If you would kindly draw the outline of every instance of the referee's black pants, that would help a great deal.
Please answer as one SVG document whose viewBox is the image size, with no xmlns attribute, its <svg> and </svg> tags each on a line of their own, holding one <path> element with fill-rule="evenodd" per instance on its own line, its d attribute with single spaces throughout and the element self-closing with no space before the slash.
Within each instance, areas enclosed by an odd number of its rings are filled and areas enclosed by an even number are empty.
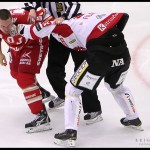
<svg viewBox="0 0 150 150">
<path fill-rule="evenodd" d="M 72 50 L 66 47 L 59 42 L 52 36 L 50 36 L 49 50 L 48 55 L 48 63 L 46 71 L 47 76 L 50 83 L 53 88 L 53 89 L 58 96 L 59 98 L 64 99 L 65 97 L 65 86 L 67 82 L 65 80 L 66 75 L 65 70 L 65 65 L 66 65 L 69 58 L 70 52 L 75 65 L 74 71 L 78 68 L 85 59 L 86 57 L 86 53 L 88 52 L 84 51 L 84 52 Z M 101 111 L 101 105 L 99 100 L 98 99 L 97 93 L 96 91 L 92 92 L 94 91 L 85 90 L 82 94 L 82 98 L 83 108 L 84 113 L 91 112 Z"/>
</svg>

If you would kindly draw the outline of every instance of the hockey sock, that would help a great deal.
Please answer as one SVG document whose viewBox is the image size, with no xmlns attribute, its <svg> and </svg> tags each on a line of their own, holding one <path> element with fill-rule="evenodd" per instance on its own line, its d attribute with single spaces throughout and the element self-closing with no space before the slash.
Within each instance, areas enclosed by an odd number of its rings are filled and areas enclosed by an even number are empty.
<svg viewBox="0 0 150 150">
<path fill-rule="evenodd" d="M 37 114 L 43 110 L 44 108 L 42 101 L 42 97 L 41 92 L 38 86 L 33 86 L 23 89 L 25 98 L 30 109 L 33 114 Z"/>
</svg>

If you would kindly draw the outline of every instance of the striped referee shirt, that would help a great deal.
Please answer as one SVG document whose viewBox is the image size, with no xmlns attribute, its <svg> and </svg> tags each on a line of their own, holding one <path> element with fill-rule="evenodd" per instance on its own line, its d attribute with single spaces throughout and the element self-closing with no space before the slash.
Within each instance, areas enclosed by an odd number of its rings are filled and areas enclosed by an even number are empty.
<svg viewBox="0 0 150 150">
<path fill-rule="evenodd" d="M 28 2 L 23 4 L 26 6 L 24 7 L 29 8 L 33 8 L 37 9 L 39 7 L 47 8 L 49 11 L 50 15 L 51 15 L 55 18 L 62 17 L 67 20 L 68 19 L 69 19 L 76 16 L 77 15 L 82 13 L 81 6 L 82 5 L 78 2 Z"/>
</svg>

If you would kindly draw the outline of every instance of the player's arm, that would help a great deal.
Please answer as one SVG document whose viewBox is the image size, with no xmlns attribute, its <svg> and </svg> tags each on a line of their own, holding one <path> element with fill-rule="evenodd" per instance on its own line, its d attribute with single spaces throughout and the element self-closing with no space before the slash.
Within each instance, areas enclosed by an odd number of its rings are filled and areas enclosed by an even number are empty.
<svg viewBox="0 0 150 150">
<path fill-rule="evenodd" d="M 54 21 L 54 18 L 48 13 L 47 9 L 44 8 L 38 9 L 36 13 L 37 13 L 37 16 L 39 13 L 39 17 L 41 13 L 42 15 L 42 16 L 38 18 L 42 18 L 42 20 L 39 20 L 39 22 L 35 24 L 30 25 L 20 24 L 17 25 L 17 34 L 23 35 L 25 38 L 30 39 L 36 39 L 45 37 L 50 35 L 55 27 L 55 25 L 53 21 Z"/>
<path fill-rule="evenodd" d="M 5 66 L 7 65 L 7 61 L 5 56 L 2 52 L 1 46 L 1 42 L 2 40 L 0 38 L 0 65 Z"/>
<path fill-rule="evenodd" d="M 45 37 L 50 35 L 54 29 L 56 25 L 54 24 L 53 23 L 54 18 L 51 16 L 44 21 L 45 22 L 40 22 L 36 24 L 28 25 L 22 24 L 18 24 L 17 29 L 17 33 L 25 37 L 25 38 L 34 40 L 36 39 Z"/>
</svg>

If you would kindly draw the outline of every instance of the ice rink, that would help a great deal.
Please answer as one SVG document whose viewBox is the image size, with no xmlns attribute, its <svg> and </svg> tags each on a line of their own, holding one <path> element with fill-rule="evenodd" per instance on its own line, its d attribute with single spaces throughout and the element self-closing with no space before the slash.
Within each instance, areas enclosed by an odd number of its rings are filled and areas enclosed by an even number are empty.
<svg viewBox="0 0 150 150">
<path fill-rule="evenodd" d="M 81 2 L 84 13 L 91 12 L 100 12 L 105 13 L 113 11 L 120 12 L 127 12 L 130 17 L 125 29 L 124 32 L 132 58 L 131 66 L 124 84 L 130 88 L 135 98 L 136 105 L 140 118 L 143 124 L 144 131 L 139 131 L 123 127 L 120 122 L 121 117 L 125 117 L 123 112 L 105 87 L 103 82 L 103 80 L 98 88 L 98 95 L 101 102 L 103 114 L 102 112 L 103 121 L 90 125 L 86 125 L 83 118 L 83 111 L 81 114 L 81 118 L 76 146 L 77 147 L 85 148 L 86 147 L 90 148 L 107 147 L 125 147 L 123 148 L 132 147 L 150 147 L 150 118 L 149 120 L 150 112 L 150 56 L 150 2 Z M 54 134 L 60 132 L 64 131 L 64 111 L 63 107 L 55 109 L 47 110 L 52 121 L 52 131 L 41 132 L 32 134 L 26 134 L 24 124 L 30 121 L 35 117 L 30 112 L 22 93 L 15 80 L 9 75 L 9 66 L 4 67 L 0 66 L 0 137 L 0 147 L 16 148 L 21 147 L 27 148 L 28 147 L 37 148 L 41 147 L 46 148 L 55 147 L 61 147 L 54 144 Z M 46 58 L 41 70 L 41 74 L 37 76 L 40 84 L 48 90 L 54 95 L 56 95 L 49 83 L 46 74 L 47 58 Z M 0 9 L 5 8 L 16 8 L 22 6 L 22 2 L 0 2 Z M 72 59 L 70 58 L 66 67 L 66 74 L 67 72 L 66 80 L 68 81 L 72 74 L 74 65 Z M 9 58 L 7 52 L 8 48 L 4 42 L 2 42 L 2 50 L 6 56 L 8 62 Z"/>
</svg>

